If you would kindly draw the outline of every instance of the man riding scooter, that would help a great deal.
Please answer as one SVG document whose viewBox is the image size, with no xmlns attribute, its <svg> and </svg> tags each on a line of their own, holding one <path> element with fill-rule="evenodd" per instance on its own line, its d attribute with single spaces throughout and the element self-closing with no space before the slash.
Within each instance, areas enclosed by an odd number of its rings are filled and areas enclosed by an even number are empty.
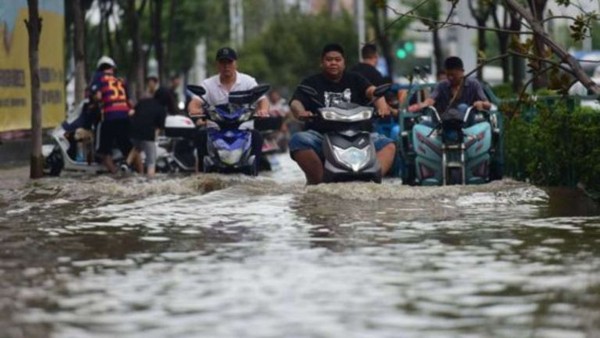
<svg viewBox="0 0 600 338">
<path fill-rule="evenodd" d="M 422 102 L 418 102 L 408 107 L 409 112 L 415 112 L 430 106 L 434 106 L 440 114 L 443 114 L 451 108 L 457 109 L 464 116 L 468 107 L 472 106 L 478 111 L 491 109 L 491 105 L 486 96 L 480 83 L 475 79 L 468 77 L 464 77 L 464 67 L 461 58 L 455 57 L 450 57 L 445 60 L 446 78 L 438 83 L 429 97 Z"/>
<path fill-rule="evenodd" d="M 343 48 L 338 44 L 328 44 L 323 49 L 321 55 L 321 64 L 322 72 L 304 79 L 300 84 L 312 88 L 324 104 L 332 98 L 338 101 L 357 103 L 361 105 L 367 105 L 373 97 L 376 87 L 370 84 L 365 78 L 358 74 L 345 71 L 345 60 Z M 318 184 L 323 181 L 324 169 L 324 155 L 322 148 L 325 132 L 339 128 L 339 124 L 319 119 L 306 121 L 305 131 L 297 133 L 293 136 L 289 144 L 291 156 L 298 164 L 305 174 L 308 184 Z M 395 146 L 392 140 L 376 133 L 371 133 L 370 137 L 375 147 L 377 159 L 381 168 L 381 174 L 385 175 L 391 167 L 395 157 Z M 290 104 L 291 109 L 295 117 L 301 119 L 309 119 L 317 114 L 319 107 L 299 88 L 295 92 Z M 381 116 L 388 116 L 390 111 L 388 106 L 383 98 L 379 98 L 374 103 Z M 365 121 L 363 131 L 372 128 L 371 121 Z"/>
<path fill-rule="evenodd" d="M 206 91 L 206 95 L 201 98 L 193 95 L 188 105 L 188 111 L 191 118 L 199 118 L 203 117 L 205 113 L 203 107 L 204 103 L 211 106 L 215 106 L 228 103 L 229 92 L 249 90 L 257 86 L 257 81 L 252 77 L 248 75 L 237 71 L 237 53 L 231 48 L 225 47 L 218 50 L 216 55 L 216 59 L 218 74 L 204 80 L 201 85 Z M 207 131 L 205 129 L 199 131 L 197 142 L 197 157 L 196 168 L 197 172 L 203 172 L 203 162 L 202 160 L 207 153 Z M 259 159 L 263 142 L 262 137 L 258 131 L 252 129 L 252 147 L 254 155 Z M 266 97 L 262 97 L 257 103 L 256 116 L 263 117 L 268 116 L 269 104 Z M 197 119 L 197 125 L 204 125 L 205 121 L 201 119 Z"/>
</svg>

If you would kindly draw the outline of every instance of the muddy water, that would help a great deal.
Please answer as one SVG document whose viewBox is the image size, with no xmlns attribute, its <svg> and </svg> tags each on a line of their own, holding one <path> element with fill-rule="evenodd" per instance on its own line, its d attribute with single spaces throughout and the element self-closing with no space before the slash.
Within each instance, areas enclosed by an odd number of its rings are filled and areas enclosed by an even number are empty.
<svg viewBox="0 0 600 338">
<path fill-rule="evenodd" d="M 2 190 L 0 205 L 0 337 L 599 337 L 600 327 L 600 212 L 597 205 L 571 190 L 545 190 L 508 180 L 481 186 L 424 188 L 403 186 L 391 179 L 381 185 L 354 183 L 305 187 L 299 170 L 282 155 L 278 171 L 255 179 L 222 175 L 163 177 L 150 181 L 135 177 L 126 178 L 66 176 Z"/>
</svg>

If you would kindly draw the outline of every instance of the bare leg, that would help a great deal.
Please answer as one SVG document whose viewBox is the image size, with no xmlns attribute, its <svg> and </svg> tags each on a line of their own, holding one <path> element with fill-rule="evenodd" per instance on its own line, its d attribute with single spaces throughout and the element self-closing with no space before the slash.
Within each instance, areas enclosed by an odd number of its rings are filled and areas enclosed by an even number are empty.
<svg viewBox="0 0 600 338">
<path fill-rule="evenodd" d="M 140 152 L 134 147 L 130 151 L 126 160 L 126 164 L 129 166 L 133 166 L 136 172 L 143 174 L 143 165 L 141 159 Z"/>
<path fill-rule="evenodd" d="M 298 164 L 305 174 L 308 185 L 318 184 L 322 182 L 323 174 L 323 164 L 321 160 L 317 154 L 312 150 L 298 150 L 293 153 L 292 157 Z"/>
<path fill-rule="evenodd" d="M 147 171 L 147 175 L 149 178 L 153 178 L 155 175 L 155 166 L 153 165 L 149 166 L 148 165 Z"/>
<path fill-rule="evenodd" d="M 104 155 L 103 158 L 103 163 L 108 170 L 109 172 L 113 174 L 117 172 L 117 168 L 116 168 L 113 160 L 111 155 Z"/>
<path fill-rule="evenodd" d="M 381 167 L 382 176 L 386 175 L 391 168 L 393 164 L 394 160 L 396 147 L 392 142 L 383 148 L 379 151 L 378 151 L 376 155 Z"/>
</svg>

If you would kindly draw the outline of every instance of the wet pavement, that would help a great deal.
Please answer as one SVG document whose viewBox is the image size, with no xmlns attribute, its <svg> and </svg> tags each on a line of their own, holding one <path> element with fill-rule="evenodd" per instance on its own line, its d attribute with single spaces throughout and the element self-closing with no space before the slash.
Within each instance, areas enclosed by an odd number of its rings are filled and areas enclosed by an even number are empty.
<svg viewBox="0 0 600 338">
<path fill-rule="evenodd" d="M 278 170 L 255 179 L 236 175 L 163 176 L 151 181 L 138 177 L 84 176 L 73 174 L 31 182 L 14 173 L 13 184 L 0 193 L 0 337 L 575 337 L 599 337 L 600 327 L 600 207 L 575 190 L 563 189 L 544 190 L 509 179 L 481 186 L 453 187 L 408 187 L 389 179 L 382 186 L 368 183 L 331 184 L 305 188 L 302 175 L 285 154 L 281 155 Z"/>
</svg>

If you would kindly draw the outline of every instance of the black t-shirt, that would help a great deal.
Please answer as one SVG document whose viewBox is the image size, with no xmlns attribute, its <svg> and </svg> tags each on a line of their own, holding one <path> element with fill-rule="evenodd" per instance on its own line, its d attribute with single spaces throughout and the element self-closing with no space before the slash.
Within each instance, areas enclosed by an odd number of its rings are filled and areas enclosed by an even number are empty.
<svg viewBox="0 0 600 338">
<path fill-rule="evenodd" d="M 135 113 L 131 118 L 131 137 L 134 139 L 146 141 L 155 141 L 155 130 L 159 128 L 163 128 L 166 116 L 166 110 L 160 102 L 153 98 L 145 98 L 138 102 L 135 107 Z"/>
<path fill-rule="evenodd" d="M 377 69 L 371 65 L 366 63 L 359 63 L 353 67 L 350 71 L 357 73 L 361 75 L 366 78 L 369 82 L 375 86 L 379 86 L 386 83 L 385 79 Z"/>
<path fill-rule="evenodd" d="M 326 106 L 330 106 L 334 102 L 350 102 L 362 105 L 368 105 L 370 101 L 366 96 L 366 91 L 371 85 L 364 77 L 358 74 L 350 72 L 345 72 L 339 82 L 335 82 L 327 78 L 321 73 L 314 75 L 304 79 L 300 84 L 312 87 L 318 94 L 317 99 Z M 339 123 L 327 121 L 317 118 L 313 119 L 305 124 L 305 129 L 310 129 L 322 132 L 339 129 Z M 307 110 L 317 115 L 319 106 L 315 103 L 305 94 L 297 88 L 291 100 L 299 100 Z M 370 130 L 371 126 L 371 122 L 367 121 L 364 125 L 364 130 Z"/>
</svg>

